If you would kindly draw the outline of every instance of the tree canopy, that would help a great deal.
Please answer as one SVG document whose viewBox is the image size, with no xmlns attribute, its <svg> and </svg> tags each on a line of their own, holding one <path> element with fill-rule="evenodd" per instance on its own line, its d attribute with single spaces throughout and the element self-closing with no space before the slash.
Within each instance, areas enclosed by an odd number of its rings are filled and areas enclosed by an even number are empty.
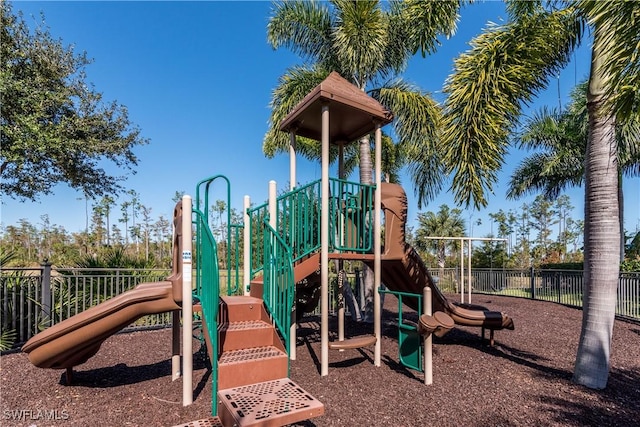
<svg viewBox="0 0 640 427">
<path fill-rule="evenodd" d="M 134 173 L 138 160 L 133 151 L 134 147 L 148 142 L 140 133 L 139 129 L 129 121 L 127 108 L 115 102 L 104 102 L 102 94 L 86 81 L 85 67 L 91 63 L 85 53 L 77 54 L 74 49 L 53 38 L 42 20 L 34 30 L 30 30 L 21 14 L 13 14 L 10 3 L 2 2 L 0 9 L 2 25 L 0 36 L 0 90 L 2 97 L 1 123 L 0 190 L 2 194 L 16 199 L 37 200 L 40 195 L 52 193 L 55 184 L 64 183 L 90 197 L 116 194 L 122 189 L 121 182 L 125 177 L 113 175 L 103 168 L 113 166 Z"/>
</svg>

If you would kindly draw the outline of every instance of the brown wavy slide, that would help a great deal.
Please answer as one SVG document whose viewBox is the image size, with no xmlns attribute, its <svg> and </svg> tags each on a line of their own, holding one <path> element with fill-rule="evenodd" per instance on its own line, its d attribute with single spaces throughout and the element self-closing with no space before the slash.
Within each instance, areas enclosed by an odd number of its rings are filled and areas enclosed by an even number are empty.
<svg viewBox="0 0 640 427">
<path fill-rule="evenodd" d="M 146 315 L 162 313 L 181 309 L 182 299 L 182 205 L 179 201 L 174 208 L 173 219 L 173 238 L 172 271 L 166 281 L 143 283 L 128 291 L 116 296 L 56 324 L 39 333 L 27 341 L 22 348 L 33 365 L 43 368 L 66 369 L 69 376 L 73 367 L 83 363 L 96 354 L 102 344 L 107 338 Z"/>
<path fill-rule="evenodd" d="M 173 289 L 174 283 L 170 281 L 144 283 L 131 290 L 119 295 L 52 326 L 31 338 L 22 348 L 33 365 L 43 368 L 68 369 L 83 363 L 96 354 L 102 344 L 107 338 L 146 315 L 166 312 L 180 309 L 180 305 L 175 301 Z"/>
<path fill-rule="evenodd" d="M 460 305 L 449 301 L 435 284 L 422 260 L 413 247 L 405 241 L 405 226 L 407 215 L 407 200 L 406 195 L 402 187 L 396 184 L 382 183 L 382 203 L 385 214 L 385 246 L 382 256 L 381 280 L 390 290 L 421 294 L 424 287 L 429 286 L 432 291 L 432 308 L 434 312 L 441 311 L 450 316 L 456 324 L 460 325 L 481 327 L 483 331 L 488 328 L 491 332 L 491 342 L 493 345 L 493 334 L 495 330 L 507 329 L 514 330 L 513 320 L 503 312 L 493 311 L 477 305 Z M 402 299 L 412 308 L 417 309 L 417 299 Z"/>
</svg>

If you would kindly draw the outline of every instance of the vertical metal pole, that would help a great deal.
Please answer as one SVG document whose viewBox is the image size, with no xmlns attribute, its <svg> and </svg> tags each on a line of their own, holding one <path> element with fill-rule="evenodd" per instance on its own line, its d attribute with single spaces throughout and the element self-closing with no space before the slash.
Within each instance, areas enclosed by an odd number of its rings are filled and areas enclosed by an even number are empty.
<svg viewBox="0 0 640 427">
<path fill-rule="evenodd" d="M 381 364 L 381 302 L 379 290 L 381 283 L 381 168 L 381 155 L 382 151 L 381 136 L 381 126 L 378 121 L 375 128 L 375 178 L 374 219 L 374 334 L 377 338 L 375 346 L 374 359 L 374 365 L 379 367 Z"/>
<path fill-rule="evenodd" d="M 467 282 L 468 284 L 468 303 L 471 303 L 472 286 L 471 283 L 471 271 L 472 249 L 472 241 L 470 238 L 468 241 L 468 272 L 467 270 L 468 278 Z"/>
<path fill-rule="evenodd" d="M 290 336 L 289 355 L 290 360 L 296 360 L 297 325 L 297 319 L 295 301 L 295 284 L 294 287 L 294 304 L 291 308 L 291 316 L 289 336 Z M 296 186 L 296 140 L 295 129 L 290 130 L 290 190 L 293 191 Z M 292 205 L 290 208 L 291 228 L 292 231 L 296 229 L 294 209 L 298 209 L 298 205 Z M 293 232 L 291 236 L 295 236 L 295 232 Z"/>
<path fill-rule="evenodd" d="M 342 260 L 337 260 L 338 288 L 338 293 L 337 297 L 339 302 L 338 309 L 338 341 L 344 341 L 345 333 L 345 318 L 344 295 L 344 281 L 347 277 L 342 277 L 342 270 L 343 264 Z M 339 151 L 338 164 L 338 176 L 340 179 L 344 179 L 344 144 L 341 140 L 338 144 Z M 347 221 L 343 214 L 338 214 L 341 221 L 341 225 L 337 228 L 341 238 L 340 244 L 344 246 L 344 234 L 345 230 L 344 223 Z M 342 192 L 339 192 L 340 196 L 342 196 Z"/>
<path fill-rule="evenodd" d="M 289 151 L 290 157 L 289 155 L 290 161 L 290 190 L 293 190 L 296 186 L 296 138 L 295 129 L 290 130 L 290 142 Z"/>
<path fill-rule="evenodd" d="M 41 287 L 41 309 L 42 319 L 48 319 L 47 322 L 50 327 L 52 325 L 51 308 L 52 304 L 51 297 L 51 263 L 45 258 L 41 265 L 43 269 Z"/>
<path fill-rule="evenodd" d="M 172 377 L 172 381 L 174 381 L 181 377 L 181 318 L 179 309 L 172 312 Z"/>
<path fill-rule="evenodd" d="M 428 334 L 424 339 L 424 352 L 423 356 L 424 360 L 424 373 L 425 371 L 424 382 L 426 386 L 432 384 L 433 371 L 432 370 L 432 334 Z M 423 289 L 423 314 L 430 316 L 432 315 L 432 300 L 431 294 L 432 292 L 429 286 L 425 286 Z"/>
<path fill-rule="evenodd" d="M 277 229 L 277 184 L 275 180 L 269 181 L 268 194 L 269 223 L 271 227 L 275 230 Z"/>
<path fill-rule="evenodd" d="M 243 220 L 244 224 L 243 233 L 244 244 L 243 253 L 244 296 L 249 295 L 251 276 L 251 231 L 250 218 L 247 211 L 250 207 L 250 197 L 245 194 L 243 201 Z"/>
<path fill-rule="evenodd" d="M 461 303 L 464 303 L 465 283 L 464 276 L 464 259 L 463 242 L 461 242 L 460 253 L 460 293 Z"/>
<path fill-rule="evenodd" d="M 530 269 L 530 285 L 531 293 L 530 291 L 531 297 L 531 299 L 536 299 L 535 284 L 535 271 L 533 266 L 531 266 Z"/>
<path fill-rule="evenodd" d="M 329 343 L 328 336 L 328 294 L 329 290 L 328 281 L 329 281 L 328 272 L 329 214 L 329 107 L 327 103 L 322 106 L 322 120 L 321 145 L 322 149 L 321 170 L 321 262 L 321 376 L 328 376 L 328 347 Z"/>
<path fill-rule="evenodd" d="M 182 292 L 183 354 L 183 406 L 189 406 L 193 401 L 193 357 L 192 332 L 193 310 L 192 291 L 193 293 L 192 280 L 192 204 L 192 200 L 190 196 L 184 195 L 182 200 Z"/>
</svg>

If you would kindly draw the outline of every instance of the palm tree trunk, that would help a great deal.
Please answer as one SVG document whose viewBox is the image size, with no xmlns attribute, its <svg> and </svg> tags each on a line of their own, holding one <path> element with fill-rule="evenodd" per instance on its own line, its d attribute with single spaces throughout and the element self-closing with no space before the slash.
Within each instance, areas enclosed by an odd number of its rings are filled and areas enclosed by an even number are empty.
<svg viewBox="0 0 640 427">
<path fill-rule="evenodd" d="M 360 184 L 372 185 L 373 177 L 370 142 L 369 136 L 365 136 L 359 140 L 359 153 L 360 157 L 359 166 Z M 363 283 L 365 297 L 364 302 L 365 304 L 363 308 L 364 314 L 364 320 L 367 322 L 373 322 L 373 318 L 374 284 L 374 271 L 367 265 L 363 263 Z M 373 228 L 373 224 L 369 221 L 368 227 Z M 373 213 L 370 213 L 369 218 L 373 219 Z"/>
<path fill-rule="evenodd" d="M 373 177 L 372 168 L 373 170 L 371 155 L 370 140 L 371 139 L 367 136 L 360 139 L 359 144 L 359 148 L 360 160 L 359 165 L 360 183 L 369 185 L 373 184 Z"/>
<path fill-rule="evenodd" d="M 605 102 L 604 85 L 606 78 L 598 69 L 606 54 L 599 43 L 604 28 L 596 28 L 594 39 L 588 97 L 589 131 L 585 161 L 585 234 L 583 319 L 573 378 L 574 382 L 596 389 L 602 389 L 606 387 L 609 371 L 611 341 L 615 316 L 616 296 L 619 273 L 620 226 L 619 221 L 617 147 L 615 135 L 615 117 L 603 107 Z"/>
</svg>

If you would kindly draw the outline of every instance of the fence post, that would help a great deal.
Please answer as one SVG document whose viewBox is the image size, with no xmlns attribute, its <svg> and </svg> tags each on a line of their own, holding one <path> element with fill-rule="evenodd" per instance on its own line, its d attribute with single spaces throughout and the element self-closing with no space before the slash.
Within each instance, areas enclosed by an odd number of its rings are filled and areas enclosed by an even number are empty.
<svg viewBox="0 0 640 427">
<path fill-rule="evenodd" d="M 531 299 L 536 299 L 535 290 L 535 273 L 534 266 L 531 266 L 530 269 L 530 285 L 531 293 L 530 291 Z"/>
<path fill-rule="evenodd" d="M 51 307 L 52 300 L 51 295 L 51 263 L 45 258 L 41 264 L 43 268 L 41 286 L 41 312 L 43 320 L 48 318 L 48 326 L 52 326 Z"/>
</svg>

